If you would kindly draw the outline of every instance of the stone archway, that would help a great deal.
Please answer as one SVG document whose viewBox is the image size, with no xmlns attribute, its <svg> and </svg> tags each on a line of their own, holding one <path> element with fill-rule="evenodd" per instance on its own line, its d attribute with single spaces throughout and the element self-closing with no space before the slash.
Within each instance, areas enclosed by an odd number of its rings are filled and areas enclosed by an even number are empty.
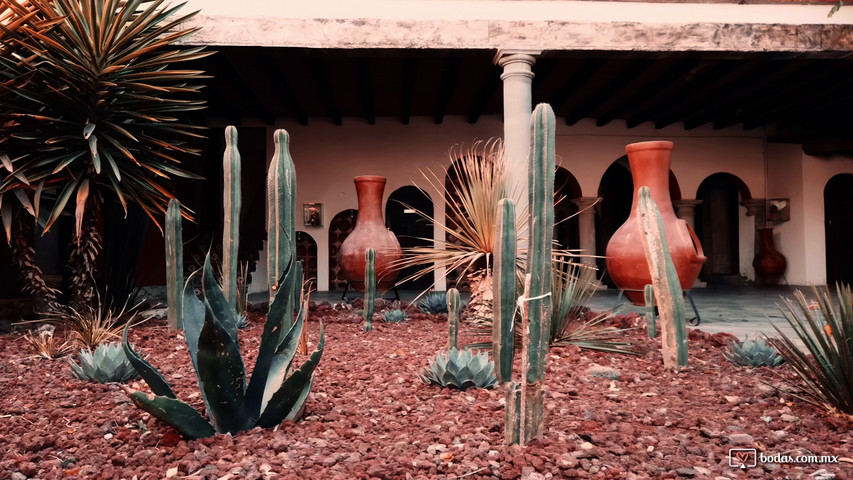
<svg viewBox="0 0 853 480">
<path fill-rule="evenodd" d="M 739 233 L 740 215 L 739 206 L 741 202 L 751 198 L 748 188 L 741 179 L 730 173 L 721 172 L 710 175 L 701 182 L 697 190 L 696 199 L 703 202 L 696 207 L 695 229 L 703 247 L 707 260 L 699 277 L 710 284 L 718 283 L 731 284 L 741 283 Z"/>
<path fill-rule="evenodd" d="M 349 209 L 340 212 L 333 217 L 329 225 L 329 290 L 345 290 L 347 281 L 339 264 L 339 256 L 340 248 L 344 241 L 354 229 L 356 224 L 358 214 L 358 210 L 354 209 Z"/>
<path fill-rule="evenodd" d="M 554 194 L 555 200 L 555 234 L 561 248 L 575 250 L 580 249 L 578 217 L 578 206 L 570 200 L 581 197 L 581 189 L 578 181 L 567 169 L 557 166 L 555 174 Z"/>
<path fill-rule="evenodd" d="M 386 203 L 385 214 L 386 222 L 395 235 L 403 249 L 420 246 L 429 247 L 434 243 L 428 239 L 433 238 L 434 228 L 431 221 L 415 212 L 415 210 L 431 218 L 434 214 L 434 207 L 430 196 L 420 188 L 411 185 L 399 188 L 391 193 Z M 399 286 L 400 289 L 409 290 L 425 290 L 431 287 L 435 280 L 434 272 L 414 280 L 406 281 Z M 402 280 L 422 269 L 423 266 L 407 267 L 399 272 L 398 278 Z"/>
<path fill-rule="evenodd" d="M 853 284 L 853 251 L 850 247 L 850 240 L 853 236 L 853 218 L 850 213 L 850 207 L 853 203 L 853 173 L 835 175 L 827 183 L 824 189 L 824 209 L 826 260 L 826 278 L 829 285 L 839 282 Z"/>
</svg>

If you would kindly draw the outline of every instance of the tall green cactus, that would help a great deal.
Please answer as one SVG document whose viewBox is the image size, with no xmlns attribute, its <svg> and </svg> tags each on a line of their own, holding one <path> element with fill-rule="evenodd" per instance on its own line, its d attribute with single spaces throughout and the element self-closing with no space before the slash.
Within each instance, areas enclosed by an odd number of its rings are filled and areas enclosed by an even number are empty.
<svg viewBox="0 0 853 480">
<path fill-rule="evenodd" d="M 277 129 L 274 134 L 274 140 L 275 150 L 269 167 L 267 179 L 267 226 L 268 240 L 267 244 L 268 258 L 267 262 L 270 300 L 274 299 L 280 278 L 295 251 L 293 246 L 295 241 L 296 182 L 295 167 L 289 151 L 289 133 L 283 129 Z"/>
<path fill-rule="evenodd" d="M 515 204 L 512 199 L 504 198 L 498 204 L 499 213 L 497 219 L 494 252 L 493 287 L 493 294 L 494 316 L 492 324 L 492 345 L 494 361 L 497 365 L 496 375 L 500 383 L 511 381 L 514 352 L 514 321 L 516 310 L 517 293 L 516 284 L 516 263 L 517 249 Z"/>
<path fill-rule="evenodd" d="M 165 228 L 166 279 L 167 286 L 168 326 L 172 329 L 179 329 L 183 328 L 182 308 L 184 280 L 183 270 L 182 225 L 180 202 L 176 199 L 171 199 L 166 213 Z"/>
<path fill-rule="evenodd" d="M 544 417 L 543 383 L 546 367 L 551 315 L 551 265 L 554 222 L 553 195 L 555 167 L 555 119 L 553 111 L 548 104 L 538 104 L 533 113 L 531 120 L 531 146 L 529 152 L 529 240 L 522 314 L 522 381 L 520 387 L 516 383 L 511 384 L 507 401 L 507 443 L 516 443 L 524 445 L 541 434 Z"/>
<path fill-rule="evenodd" d="M 375 265 L 376 254 L 374 248 L 368 248 L 365 253 L 364 302 L 364 317 L 365 321 L 363 329 L 366 333 L 372 330 L 372 318 L 374 313 L 375 303 L 376 284 Z"/>
<path fill-rule="evenodd" d="M 224 212 L 223 225 L 222 254 L 222 288 L 227 301 L 232 305 L 236 305 L 238 262 L 239 232 L 241 201 L 241 160 L 237 145 L 238 136 L 237 129 L 233 126 L 228 126 L 225 130 L 226 149 L 223 158 L 223 208 Z"/>
<path fill-rule="evenodd" d="M 654 289 L 653 285 L 649 284 L 644 286 L 644 296 L 646 312 L 647 331 L 648 337 L 652 339 L 657 337 L 655 314 L 654 293 Z"/>
<path fill-rule="evenodd" d="M 640 225 L 641 235 L 651 276 L 660 316 L 663 360 L 665 368 L 674 369 L 688 364 L 686 325 L 685 321 L 686 313 L 682 289 L 669 249 L 662 219 L 659 211 L 646 185 L 639 188 L 638 214 L 637 219 Z"/>
<path fill-rule="evenodd" d="M 455 288 L 450 288 L 447 292 L 448 319 L 449 341 L 449 348 L 458 349 L 458 340 L 459 318 L 461 310 L 461 301 L 459 291 Z"/>
</svg>

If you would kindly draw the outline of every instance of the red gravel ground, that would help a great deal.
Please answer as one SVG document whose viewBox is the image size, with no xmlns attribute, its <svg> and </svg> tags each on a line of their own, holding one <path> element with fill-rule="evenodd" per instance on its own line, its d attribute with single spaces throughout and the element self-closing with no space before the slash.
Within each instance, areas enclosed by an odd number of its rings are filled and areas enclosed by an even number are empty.
<svg viewBox="0 0 853 480">
<path fill-rule="evenodd" d="M 721 354 L 726 335 L 690 334 L 690 366 L 674 374 L 663 369 L 657 340 L 649 341 L 641 328 L 625 335 L 646 353 L 639 357 L 605 354 L 570 348 L 552 348 L 546 378 L 546 434 L 526 448 L 504 445 L 504 393 L 501 389 L 460 392 L 424 385 L 416 375 L 447 341 L 444 315 L 412 314 L 405 324 L 387 324 L 375 320 L 372 333 L 361 332 L 361 319 L 349 312 L 336 312 L 322 305 L 310 315 L 311 345 L 316 338 L 318 318 L 326 322 L 327 348 L 319 367 L 303 421 L 283 424 L 275 430 L 255 429 L 235 436 L 225 435 L 187 442 L 166 426 L 135 407 L 118 385 L 87 384 L 73 378 L 66 360 L 38 360 L 18 334 L 0 336 L 0 479 L 39 478 L 156 479 L 170 477 L 200 479 L 377 479 L 706 478 L 782 478 L 853 479 L 851 418 L 826 414 L 761 382 L 796 381 L 787 367 L 772 370 L 734 367 Z M 182 336 L 153 321 L 132 331 L 131 340 L 172 383 L 179 397 L 201 408 L 201 400 Z M 744 471 L 728 466 L 730 448 L 754 449 L 766 455 L 835 455 L 843 458 L 840 464 L 759 464 Z M 253 314 L 251 327 L 240 332 L 246 364 L 252 366 L 261 331 L 261 318 Z M 610 380 L 586 373 L 593 364 L 616 368 L 620 379 Z M 639 323 L 637 317 L 620 317 L 620 324 Z M 139 381 L 133 388 L 147 388 Z"/>
</svg>

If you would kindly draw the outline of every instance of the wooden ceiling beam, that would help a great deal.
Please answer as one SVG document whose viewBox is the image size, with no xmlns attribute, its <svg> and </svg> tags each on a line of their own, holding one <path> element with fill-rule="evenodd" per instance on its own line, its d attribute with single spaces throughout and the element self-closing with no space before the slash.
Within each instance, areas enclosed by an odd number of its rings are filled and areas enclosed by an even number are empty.
<svg viewBox="0 0 853 480">
<path fill-rule="evenodd" d="M 500 67 L 495 66 L 487 75 L 482 85 L 478 90 L 472 109 L 468 117 L 469 124 L 475 124 L 483 113 L 487 105 L 494 95 L 496 91 L 502 83 L 500 77 L 502 70 Z"/>
<path fill-rule="evenodd" d="M 710 122 L 717 123 L 722 118 L 727 118 L 731 115 L 740 116 L 744 102 L 761 92 L 770 89 L 777 82 L 782 82 L 806 67 L 806 62 L 791 60 L 775 66 L 757 81 L 746 82 L 733 91 L 728 97 L 709 102 L 703 107 L 684 118 L 685 129 L 690 130 Z"/>
<path fill-rule="evenodd" d="M 406 57 L 403 61 L 402 79 L 403 77 L 402 88 L 401 111 L 401 124 L 408 125 L 411 117 L 414 100 L 414 93 L 417 75 L 417 60 L 413 57 Z"/>
<path fill-rule="evenodd" d="M 248 80 L 244 75 L 242 70 L 235 65 L 235 62 L 228 53 L 228 50 L 221 50 L 213 55 L 214 61 L 218 62 L 221 70 L 231 77 L 236 89 L 245 93 L 259 108 L 262 120 L 268 125 L 274 125 L 275 121 L 275 115 L 268 107 L 264 98 L 257 91 L 253 83 Z"/>
<path fill-rule="evenodd" d="M 434 118 L 435 125 L 442 123 L 454 91 L 458 82 L 458 79 L 462 64 L 462 57 L 452 57 L 447 60 L 445 69 L 440 82 L 439 93 L 436 106 Z"/>
<path fill-rule="evenodd" d="M 689 59 L 679 63 L 672 69 L 681 72 L 676 76 L 667 75 L 660 84 L 656 85 L 657 89 L 629 114 L 626 119 L 627 128 L 633 128 L 651 119 L 666 108 L 666 102 L 677 96 L 676 94 L 692 81 L 691 80 L 711 66 L 707 61 Z"/>
<path fill-rule="evenodd" d="M 272 78 L 275 85 L 275 89 L 282 98 L 289 109 L 297 121 L 300 125 L 307 126 L 309 121 L 307 113 L 300 103 L 285 76 L 281 67 L 282 61 L 279 55 L 275 55 L 273 49 L 265 48 L 261 48 L 257 60 L 262 69 Z"/>
<path fill-rule="evenodd" d="M 623 85 L 628 84 L 635 78 L 639 76 L 652 65 L 652 60 L 633 60 L 624 65 L 618 72 L 609 74 L 609 79 L 601 79 L 601 86 L 594 95 L 589 95 L 577 106 L 572 109 L 566 116 L 566 125 L 573 125 L 583 118 L 586 118 L 608 98 Z M 596 77 L 590 81 L 596 83 Z"/>
<path fill-rule="evenodd" d="M 656 128 L 661 129 L 686 118 L 691 113 L 710 103 L 717 103 L 722 97 L 723 91 L 734 86 L 736 90 L 745 83 L 749 83 L 753 80 L 749 77 L 752 73 L 761 72 L 767 70 L 768 60 L 750 61 L 743 61 L 733 64 L 729 61 L 723 61 L 713 68 L 706 71 L 704 75 L 690 86 L 694 91 L 682 99 L 667 112 L 661 114 L 655 121 Z"/>
<path fill-rule="evenodd" d="M 322 57 L 315 56 L 308 59 L 309 67 L 312 76 L 313 82 L 319 96 L 324 104 L 328 115 L 334 125 L 342 126 L 342 116 L 339 108 L 334 98 L 333 92 L 327 76 Z"/>
<path fill-rule="evenodd" d="M 556 112 L 569 101 L 579 88 L 583 85 L 600 69 L 605 65 L 606 60 L 602 58 L 589 58 L 582 61 L 565 82 L 562 88 L 551 97 L 548 102 L 552 107 L 552 109 Z"/>
<path fill-rule="evenodd" d="M 375 109 L 371 76 L 369 59 L 361 57 L 357 61 L 357 73 L 359 89 L 366 120 L 369 125 L 375 125 L 376 121 Z"/>
</svg>

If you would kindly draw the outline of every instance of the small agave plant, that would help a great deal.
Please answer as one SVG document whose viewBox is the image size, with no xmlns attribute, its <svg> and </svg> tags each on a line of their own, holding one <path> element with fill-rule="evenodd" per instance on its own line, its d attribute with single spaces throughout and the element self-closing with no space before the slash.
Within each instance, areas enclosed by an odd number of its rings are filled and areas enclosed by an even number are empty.
<svg viewBox="0 0 853 480">
<path fill-rule="evenodd" d="M 772 367 L 776 367 L 785 361 L 772 346 L 767 345 L 763 339 L 749 340 L 749 339 L 741 343 L 733 342 L 729 345 L 728 349 L 723 352 L 725 358 L 735 365 L 757 367 L 765 366 Z"/>
<path fill-rule="evenodd" d="M 490 360 L 486 352 L 475 353 L 467 349 L 461 351 L 451 347 L 447 352 L 440 351 L 419 376 L 424 383 L 438 385 L 444 388 L 455 388 L 461 390 L 465 390 L 469 388 L 480 388 L 489 389 L 497 385 L 497 379 L 494 373 L 494 362 Z"/>
<path fill-rule="evenodd" d="M 407 315 L 405 311 L 398 309 L 393 310 L 389 310 L 385 312 L 383 317 L 383 321 L 387 323 L 402 323 L 407 319 Z"/>
<path fill-rule="evenodd" d="M 121 345 L 117 343 L 100 344 L 93 352 L 87 349 L 81 349 L 79 354 L 80 360 L 80 365 L 69 359 L 70 366 L 76 377 L 85 381 L 95 381 L 101 383 L 115 382 L 124 383 L 139 376 L 127 357 Z"/>
<path fill-rule="evenodd" d="M 290 292 L 298 293 L 302 276 L 302 264 L 291 259 L 272 303 L 263 331 L 254 370 L 249 381 L 239 347 L 235 309 L 226 300 L 213 274 L 208 254 L 202 273 L 204 300 L 203 304 L 186 288 L 184 294 L 184 334 L 210 422 L 191 406 L 179 400 L 162 375 L 134 351 L 128 342 L 128 326 L 124 332 L 124 349 L 131 362 L 155 394 L 153 399 L 143 392 L 129 392 L 134 404 L 177 430 L 186 439 L 209 437 L 217 433 L 235 433 L 256 427 L 273 428 L 286 419 L 295 421 L 300 417 L 312 383 L 313 372 L 320 360 L 324 349 L 324 334 L 322 326 L 316 350 L 302 366 L 288 375 L 304 324 L 304 312 L 300 309 L 296 322 L 291 326 L 295 306 Z"/>
<path fill-rule="evenodd" d="M 446 292 L 432 292 L 423 297 L 418 304 L 418 308 L 424 313 L 431 314 L 448 313 L 447 300 Z"/>
</svg>

